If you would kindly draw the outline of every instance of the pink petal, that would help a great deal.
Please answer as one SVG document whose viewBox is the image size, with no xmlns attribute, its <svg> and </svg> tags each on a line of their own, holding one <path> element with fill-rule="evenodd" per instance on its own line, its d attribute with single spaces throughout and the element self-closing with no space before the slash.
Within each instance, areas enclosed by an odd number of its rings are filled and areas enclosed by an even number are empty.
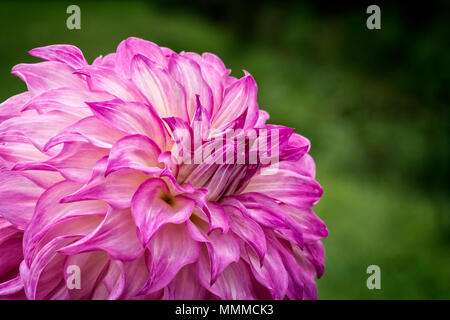
<svg viewBox="0 0 450 320">
<path fill-rule="evenodd" d="M 47 160 L 40 162 L 25 162 L 17 163 L 13 168 L 13 170 L 55 170 L 61 173 L 62 176 L 69 180 L 77 182 L 84 183 L 88 181 L 92 174 L 92 168 L 98 160 L 109 153 L 108 149 L 99 148 L 88 143 L 82 142 L 69 142 L 64 144 L 63 148 L 59 154 Z"/>
<path fill-rule="evenodd" d="M 256 175 L 251 178 L 249 183 L 242 192 L 259 192 L 285 203 L 301 208 L 307 208 L 315 205 L 319 200 L 323 192 L 322 188 L 320 186 L 315 180 L 310 177 L 302 175 L 290 170 L 282 168 L 280 163 L 280 167 L 276 175 Z"/>
<path fill-rule="evenodd" d="M 145 260 L 145 255 L 141 255 L 138 259 L 129 262 L 115 261 L 119 266 L 121 274 L 120 275 L 120 281 L 118 281 L 112 290 L 109 299 L 133 299 L 137 297 L 138 293 L 142 290 L 148 279 L 149 275 L 148 269 Z"/>
<path fill-rule="evenodd" d="M 40 113 L 45 113 L 49 111 L 60 110 L 78 117 L 92 116 L 92 112 L 85 102 L 88 101 L 102 101 L 112 99 L 113 96 L 105 92 L 96 92 L 85 90 L 80 90 L 76 88 L 66 87 L 48 90 L 34 97 L 24 105 L 23 110 L 36 110 Z"/>
<path fill-rule="evenodd" d="M 194 264 L 189 264 L 182 268 L 177 274 L 171 282 L 164 288 L 168 291 L 167 294 L 167 298 L 173 300 L 202 300 L 206 298 L 207 291 L 199 282 L 196 275 L 195 271 Z"/>
<path fill-rule="evenodd" d="M 31 259 L 32 254 L 39 242 L 51 228 L 59 222 L 72 218 L 82 216 L 91 216 L 104 215 L 106 212 L 106 203 L 99 201 L 90 201 L 64 204 L 60 203 L 60 199 L 78 189 L 80 185 L 76 183 L 67 181 L 63 181 L 52 186 L 43 193 L 36 204 L 35 212 L 24 235 L 24 252 L 27 259 Z M 71 228 L 76 228 L 73 224 Z M 27 260 L 27 264 L 31 261 Z"/>
<path fill-rule="evenodd" d="M 73 68 L 78 68 L 88 64 L 87 63 L 80 49 L 74 46 L 70 45 L 51 45 L 48 46 L 32 49 L 29 53 L 34 56 L 44 59 L 44 60 L 61 62 L 70 66 Z"/>
<path fill-rule="evenodd" d="M 226 89 L 222 105 L 218 110 L 212 119 L 213 127 L 218 128 L 222 127 L 236 118 L 247 110 L 247 117 L 245 123 L 245 128 L 253 127 L 258 117 L 258 105 L 256 101 L 257 90 L 257 86 L 255 81 L 251 75 L 247 75 L 240 79 L 228 88 Z"/>
<path fill-rule="evenodd" d="M 145 57 L 141 55 L 137 55 L 133 57 L 131 68 L 133 81 L 142 93 L 147 99 L 149 103 L 153 106 L 157 113 L 161 118 L 175 116 L 187 121 L 189 118 L 186 105 L 186 95 L 181 85 L 172 78 L 167 71 L 161 68 Z"/>
<path fill-rule="evenodd" d="M 224 67 L 219 58 L 215 57 L 220 61 L 219 63 L 215 63 L 209 60 L 217 60 L 212 58 L 213 54 L 204 53 L 202 57 L 196 53 L 188 52 L 184 53 L 182 52 L 179 56 L 184 56 L 189 58 L 193 60 L 198 63 L 201 68 L 202 76 L 207 84 L 211 89 L 213 96 L 213 106 L 210 112 L 211 116 L 215 114 L 221 105 L 223 100 L 224 84 L 224 77 L 226 72 L 226 68 Z"/>
<path fill-rule="evenodd" d="M 211 267 L 211 284 L 215 283 L 218 278 L 229 264 L 233 262 L 237 262 L 240 258 L 241 251 L 240 250 L 240 242 L 232 232 L 221 234 L 217 231 L 213 231 L 209 236 L 209 242 L 206 243 L 208 250 L 210 259 Z"/>
<path fill-rule="evenodd" d="M 8 281 L 4 282 L 0 284 L 0 297 L 3 296 L 15 294 L 23 289 L 23 283 L 21 278 L 19 274 L 18 276 Z"/>
<path fill-rule="evenodd" d="M 328 231 L 326 226 L 324 222 L 315 214 L 311 208 L 297 208 L 287 205 L 281 205 L 281 208 L 287 213 L 301 226 L 303 233 L 303 237 L 306 242 L 314 242 L 328 236 Z"/>
<path fill-rule="evenodd" d="M 0 123 L 0 142 L 13 142 L 32 143 L 37 148 L 42 151 L 46 142 L 64 128 L 78 120 L 76 117 L 59 111 L 53 111 L 48 113 L 40 115 L 30 114 L 24 115 L 20 117 L 12 118 Z M 47 125 L 42 125 L 44 123 Z"/>
<path fill-rule="evenodd" d="M 11 97 L 2 103 L 0 105 L 0 123 L 5 120 L 16 116 L 20 115 L 22 110 L 27 102 L 29 101 L 30 97 L 30 93 L 28 92 L 23 92 L 25 93 L 18 94 Z"/>
<path fill-rule="evenodd" d="M 151 178 L 141 185 L 135 194 L 132 200 L 132 209 L 133 217 L 139 230 L 138 234 L 141 241 L 145 246 L 155 233 L 164 225 L 169 223 L 180 224 L 186 221 L 191 215 L 195 202 L 181 195 L 177 196 L 172 195 L 168 186 L 161 178 Z M 168 199 L 166 203 L 165 199 Z"/>
<path fill-rule="evenodd" d="M 5 170 L 0 170 L 0 215 L 18 228 L 24 230 L 28 225 L 33 215 L 35 206 L 38 199 L 44 191 L 44 189 L 18 173 Z"/>
<path fill-rule="evenodd" d="M 141 135 L 133 135 L 131 136 L 127 136 L 117 141 L 112 148 L 108 160 L 108 164 L 106 172 L 106 175 L 115 171 L 126 168 L 136 169 L 148 174 L 154 174 L 161 173 L 162 169 L 162 165 L 159 161 L 158 158 L 161 152 L 159 148 L 152 140 L 145 136 Z"/>
<path fill-rule="evenodd" d="M 71 142 L 75 141 L 88 142 L 97 147 L 102 148 L 111 148 L 114 142 L 125 136 L 124 132 L 112 128 L 106 125 L 95 117 L 93 116 L 84 118 L 72 125 L 64 129 L 59 133 L 48 141 L 44 147 L 44 152 L 52 148 L 56 145 L 66 142 Z"/>
<path fill-rule="evenodd" d="M 221 205 L 216 202 L 212 202 L 210 200 L 207 204 L 207 208 L 206 213 L 208 217 L 210 225 L 209 233 L 216 229 L 220 229 L 222 233 L 226 233 L 228 232 L 231 220 L 229 216 L 225 210 Z"/>
<path fill-rule="evenodd" d="M 167 142 L 166 140 L 168 135 L 164 126 L 164 125 L 155 112 L 150 106 L 143 104 L 126 102 L 116 99 L 115 100 L 100 102 L 88 103 L 97 118 L 110 127 L 127 133 L 128 134 L 139 134 L 147 136 L 157 143 L 161 150 L 165 150 Z"/>
<path fill-rule="evenodd" d="M 157 64 L 164 67 L 167 66 L 167 62 L 163 52 L 160 47 L 152 42 L 137 38 L 133 37 L 130 37 L 120 43 L 117 49 L 116 60 L 116 68 L 123 76 L 127 78 L 131 78 L 132 73 L 131 66 L 132 59 L 135 55 L 139 54 L 143 56 Z"/>
<path fill-rule="evenodd" d="M 129 261 L 133 260 L 141 256 L 144 250 L 136 235 L 136 226 L 132 218 L 130 209 L 117 209 L 109 207 L 106 216 L 100 225 L 90 234 L 78 241 L 70 245 L 59 251 L 60 252 L 67 255 L 72 255 L 88 251 L 101 250 L 106 251 L 111 258 L 116 260 Z"/>
<path fill-rule="evenodd" d="M 231 219 L 230 229 L 238 236 L 244 241 L 250 245 L 257 253 L 261 261 L 262 261 L 266 252 L 267 248 L 266 240 L 264 232 L 260 226 L 254 221 L 242 213 L 242 209 L 239 206 L 243 207 L 236 201 L 230 201 L 233 199 L 227 199 L 222 204 L 229 215 L 230 215 Z"/>
<path fill-rule="evenodd" d="M 84 75 L 87 77 L 87 82 L 91 91 L 103 91 L 114 96 L 119 99 L 126 101 L 132 101 L 143 102 L 144 99 L 132 82 L 127 79 L 123 79 L 118 76 L 115 71 L 106 67 L 94 66 L 87 66 L 76 70 L 76 73 Z"/>
<path fill-rule="evenodd" d="M 88 183 L 74 193 L 68 195 L 61 199 L 62 204 L 63 203 L 75 202 L 85 200 L 102 200 L 115 207 L 120 208 L 127 208 L 131 206 L 131 200 L 139 185 L 149 177 L 138 171 L 131 169 L 125 169 L 114 172 L 105 177 L 107 162 L 107 158 L 106 157 L 97 162 L 97 163 L 94 167 L 92 176 Z"/>
<path fill-rule="evenodd" d="M 148 245 L 151 254 L 148 262 L 150 277 L 148 282 L 141 292 L 145 294 L 154 292 L 164 287 L 171 282 L 180 269 L 186 265 L 195 262 L 199 256 L 201 247 L 199 243 L 191 239 L 185 229 L 184 225 L 167 224 L 162 229 L 158 231 L 150 241 Z"/>
<path fill-rule="evenodd" d="M 12 68 L 12 73 L 17 76 L 25 82 L 26 82 L 28 89 L 32 96 L 33 96 L 52 89 L 64 87 L 71 87 L 79 90 L 83 90 L 87 89 L 86 83 L 78 76 L 73 73 L 73 69 L 67 65 L 59 62 L 50 61 L 48 62 L 44 62 L 33 64 L 19 64 Z"/>
<path fill-rule="evenodd" d="M 248 266 L 241 260 L 231 263 L 223 272 L 214 284 L 212 286 L 210 283 L 211 276 L 208 255 L 203 251 L 196 265 L 196 273 L 202 285 L 212 293 L 224 300 L 252 300 L 256 298 L 253 289 L 252 281 L 249 275 L 251 273 Z"/>
<path fill-rule="evenodd" d="M 288 284 L 289 280 L 288 275 L 284 267 L 283 262 L 278 252 L 272 245 L 268 245 L 262 266 L 261 267 L 259 258 L 252 249 L 247 249 L 248 258 L 253 273 L 257 281 L 259 282 L 271 292 L 273 299 L 278 300 L 284 299 L 288 288 Z"/>
<path fill-rule="evenodd" d="M 5 166 L 10 170 L 17 162 L 36 161 L 43 161 L 48 160 L 49 156 L 43 153 L 33 146 L 27 143 L 21 143 L 9 142 L 4 144 L 0 144 L 0 156 L 3 161 Z"/>
<path fill-rule="evenodd" d="M 189 118 L 192 119 L 197 108 L 196 95 L 199 95 L 200 103 L 210 115 L 213 107 L 213 97 L 211 88 L 207 84 L 205 80 L 203 79 L 200 67 L 196 62 L 186 57 L 174 54 L 170 58 L 168 67 L 170 75 L 184 87 L 186 92 L 186 101 Z"/>
<path fill-rule="evenodd" d="M 67 270 L 69 266 L 74 265 L 80 267 L 81 281 L 81 288 L 69 290 L 70 299 L 77 300 L 85 300 L 90 299 L 94 291 L 99 284 L 101 282 L 108 267 L 109 261 L 107 254 L 105 252 L 97 251 L 92 252 L 87 252 L 75 255 L 68 256 L 62 269 L 63 271 Z M 70 274 L 64 271 L 64 282 L 66 282 L 67 278 Z"/>
</svg>

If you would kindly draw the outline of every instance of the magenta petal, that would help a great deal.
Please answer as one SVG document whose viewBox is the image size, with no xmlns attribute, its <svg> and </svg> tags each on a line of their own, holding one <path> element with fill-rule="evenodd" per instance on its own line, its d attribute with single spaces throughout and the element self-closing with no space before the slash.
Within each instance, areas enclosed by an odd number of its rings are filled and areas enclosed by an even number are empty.
<svg viewBox="0 0 450 320">
<path fill-rule="evenodd" d="M 127 133 L 128 134 L 138 134 L 145 135 L 157 143 L 162 150 L 166 150 L 166 130 L 161 120 L 150 106 L 140 103 L 131 103 L 116 99 L 114 100 L 92 103 L 88 103 L 97 118 L 110 127 Z"/>
<path fill-rule="evenodd" d="M 69 290 L 70 299 L 77 300 L 82 300 L 91 299 L 94 291 L 104 276 L 110 262 L 106 253 L 99 251 L 95 251 L 91 252 L 87 252 L 75 255 L 68 256 L 62 269 L 66 271 L 69 266 L 74 265 L 80 267 L 81 279 L 81 288 Z M 66 287 L 67 278 L 69 274 L 64 271 L 64 286 Z"/>
<path fill-rule="evenodd" d="M 136 233 L 136 227 L 132 218 L 130 209 L 117 209 L 109 207 L 105 217 L 101 224 L 90 234 L 78 241 L 70 245 L 59 251 L 60 252 L 67 255 L 72 255 L 88 251 L 99 250 L 106 251 L 112 259 L 118 259 L 124 261 L 130 261 L 135 259 L 142 255 L 144 249 L 138 239 Z"/>
<path fill-rule="evenodd" d="M 197 108 L 196 95 L 198 95 L 202 106 L 207 110 L 208 114 L 211 114 L 213 106 L 213 97 L 211 89 L 203 78 L 200 66 L 194 61 L 186 57 L 174 54 L 171 57 L 169 61 L 169 71 L 172 77 L 184 87 L 186 91 L 186 101 L 189 118 L 192 119 Z"/>
<path fill-rule="evenodd" d="M 18 173 L 0 169 L 0 216 L 7 220 L 20 229 L 25 229 L 28 225 L 32 217 L 37 200 L 44 191 L 45 190 Z"/>
<path fill-rule="evenodd" d="M 306 208 L 315 205 L 319 200 L 323 192 L 323 191 L 319 184 L 313 179 L 290 170 L 281 168 L 281 164 L 277 174 L 273 175 L 256 175 L 252 177 L 249 183 L 243 192 L 259 192 L 285 203 L 301 208 Z"/>
<path fill-rule="evenodd" d="M 25 232 L 23 241 L 25 257 L 31 259 L 32 253 L 39 242 L 50 229 L 60 221 L 66 220 L 72 217 L 96 215 L 103 215 L 106 211 L 106 204 L 100 201 L 91 201 L 63 204 L 59 203 L 60 199 L 78 189 L 80 185 L 73 182 L 63 181 L 51 187 L 44 192 L 39 199 L 36 205 L 35 213 L 28 227 Z"/>
<path fill-rule="evenodd" d="M 135 55 L 139 54 L 160 65 L 165 66 L 167 65 L 166 59 L 162 50 L 160 47 L 152 42 L 137 38 L 133 37 L 130 37 L 120 43 L 117 49 L 117 53 L 115 58 L 116 68 L 123 76 L 127 78 L 131 78 L 132 71 L 131 66 L 132 59 Z"/>
<path fill-rule="evenodd" d="M 0 284 L 0 296 L 12 295 L 22 290 L 23 288 L 23 283 L 21 278 L 19 274 L 18 276 L 8 281 L 1 283 Z"/>
<path fill-rule="evenodd" d="M 50 46 L 35 48 L 28 52 L 32 55 L 49 61 L 56 61 L 67 64 L 73 68 L 78 68 L 88 64 L 87 63 L 80 49 L 74 46 L 70 45 L 50 45 Z"/>
<path fill-rule="evenodd" d="M 200 253 L 200 243 L 193 240 L 186 231 L 184 225 L 167 224 L 157 232 L 147 245 L 151 255 L 148 262 L 150 276 L 149 280 L 141 292 L 144 294 L 152 293 L 166 286 L 175 276 L 182 267 L 193 262 L 197 261 Z"/>
<path fill-rule="evenodd" d="M 241 259 L 239 262 L 234 262 L 229 265 L 218 278 L 216 282 L 212 285 L 210 283 L 211 276 L 208 255 L 204 252 L 202 252 L 198 261 L 196 264 L 196 272 L 199 279 L 203 286 L 209 290 L 212 293 L 224 300 L 252 300 L 257 297 L 253 291 L 253 286 L 249 268 Z"/>
<path fill-rule="evenodd" d="M 246 75 L 246 76 L 237 81 L 225 91 L 224 99 L 220 108 L 214 116 L 212 120 L 213 125 L 216 129 L 222 127 L 236 118 L 247 110 L 247 118 L 245 124 L 245 128 L 251 127 L 255 124 L 258 117 L 258 107 L 256 99 L 257 91 L 257 86 L 254 79 L 251 75 Z"/>
<path fill-rule="evenodd" d="M 131 200 L 139 185 L 146 180 L 147 176 L 139 171 L 131 169 L 125 169 L 119 170 L 110 174 L 105 177 L 107 162 L 107 158 L 105 157 L 97 162 L 97 163 L 94 167 L 92 176 L 88 183 L 75 192 L 66 196 L 60 200 L 62 203 L 66 203 L 87 200 L 103 200 L 107 202 L 111 205 L 120 208 L 127 208 L 131 206 Z"/>
<path fill-rule="evenodd" d="M 19 116 L 24 107 L 29 100 L 30 98 L 30 94 L 29 92 L 25 92 L 13 96 L 8 99 L 0 104 L 0 123 L 5 120 L 16 116 Z"/>
<path fill-rule="evenodd" d="M 77 141 L 88 142 L 97 147 L 104 148 L 111 148 L 114 142 L 122 138 L 125 134 L 124 132 L 114 129 L 106 125 L 95 117 L 91 116 L 82 119 L 74 124 L 64 129 L 59 133 L 48 141 L 44 147 L 44 151 L 46 151 L 61 143 Z"/>
<path fill-rule="evenodd" d="M 226 233 L 228 232 L 231 220 L 229 216 L 223 207 L 219 204 L 215 202 L 208 202 L 207 204 L 207 208 L 206 213 L 208 217 L 210 223 L 210 227 L 209 232 L 211 232 L 216 229 L 220 229 L 222 233 Z"/>
<path fill-rule="evenodd" d="M 47 160 L 40 162 L 23 162 L 16 164 L 13 168 L 13 170 L 56 170 L 60 172 L 62 176 L 68 180 L 83 183 L 87 182 L 91 176 L 93 167 L 99 159 L 108 154 L 108 150 L 94 146 L 89 143 L 81 142 L 69 142 L 64 144 L 63 148 L 59 154 Z"/>
<path fill-rule="evenodd" d="M 12 72 L 26 83 L 29 91 L 33 96 L 52 89 L 70 86 L 79 90 L 83 90 L 87 89 L 85 82 L 78 76 L 73 73 L 73 68 L 69 67 L 70 66 L 58 62 L 50 61 L 48 62 L 44 62 L 33 64 L 20 64 L 13 67 Z"/>
<path fill-rule="evenodd" d="M 251 249 L 247 249 L 247 253 L 249 258 L 249 263 L 253 273 L 258 282 L 268 289 L 272 295 L 273 299 L 278 300 L 284 299 L 287 291 L 289 280 L 288 275 L 284 267 L 283 262 L 279 254 L 272 244 L 267 246 L 267 251 L 265 255 L 263 263 L 261 267 L 259 258 Z"/>
<path fill-rule="evenodd" d="M 11 118 L 0 123 L 0 142 L 11 142 L 32 143 L 37 148 L 42 151 L 46 142 L 64 128 L 72 124 L 78 120 L 78 118 L 72 115 L 58 111 L 52 111 L 42 115 L 32 114 L 25 114 L 20 117 Z M 45 126 L 41 125 L 45 122 Z"/>
<path fill-rule="evenodd" d="M 194 264 L 189 264 L 182 268 L 173 279 L 166 288 L 167 292 L 167 298 L 173 300 L 201 300 L 206 298 L 207 291 L 199 282 L 196 275 L 195 270 Z"/>
<path fill-rule="evenodd" d="M 256 222 L 251 219 L 246 217 L 238 207 L 231 205 L 224 205 L 226 212 L 230 215 L 231 219 L 231 223 L 230 227 L 233 232 L 243 240 L 249 244 L 257 253 L 261 261 L 263 260 L 267 249 L 267 246 L 265 234 L 261 227 Z"/>
<path fill-rule="evenodd" d="M 156 111 L 161 118 L 173 116 L 182 118 L 184 121 L 189 119 L 187 111 L 185 93 L 183 87 L 169 75 L 167 71 L 161 68 L 145 57 L 139 54 L 133 57 L 131 68 L 133 81 Z"/>
<path fill-rule="evenodd" d="M 124 101 L 132 101 L 143 102 L 144 99 L 132 82 L 126 79 L 119 78 L 115 71 L 105 67 L 93 66 L 87 66 L 76 70 L 76 73 L 87 77 L 87 82 L 91 91 L 104 91 Z"/>
<path fill-rule="evenodd" d="M 62 87 L 46 91 L 36 96 L 35 96 L 24 105 L 23 110 L 35 110 L 41 113 L 58 110 L 71 114 L 78 117 L 91 116 L 92 113 L 85 101 L 102 101 L 112 99 L 113 96 L 105 92 L 82 90 L 76 88 L 66 87 Z"/>
<path fill-rule="evenodd" d="M 132 200 L 132 214 L 138 228 L 138 236 L 145 246 L 155 233 L 164 225 L 168 223 L 180 224 L 186 221 L 191 215 L 195 202 L 183 196 L 173 196 L 170 192 L 169 188 L 163 179 L 158 178 L 151 178 L 141 185 L 135 194 Z"/>
<path fill-rule="evenodd" d="M 160 148 L 150 139 L 148 137 L 141 135 L 134 135 L 130 136 L 127 136 L 117 141 L 112 147 L 108 160 L 108 164 L 105 175 L 118 170 L 126 168 L 136 169 L 148 174 L 156 174 L 162 171 L 162 165 L 159 161 L 158 158 L 161 152 Z"/>
<path fill-rule="evenodd" d="M 209 236 L 209 240 L 206 244 L 209 252 L 210 261 L 211 265 L 211 284 L 214 284 L 227 266 L 231 263 L 239 260 L 241 254 L 240 247 L 240 243 L 236 236 L 231 232 L 225 234 L 221 234 L 217 231 L 213 231 Z"/>
</svg>

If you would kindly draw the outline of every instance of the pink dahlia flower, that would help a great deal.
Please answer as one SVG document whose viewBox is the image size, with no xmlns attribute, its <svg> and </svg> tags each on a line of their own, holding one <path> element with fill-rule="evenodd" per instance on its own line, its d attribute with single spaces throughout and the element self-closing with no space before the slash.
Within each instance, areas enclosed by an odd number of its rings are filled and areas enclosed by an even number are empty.
<svg viewBox="0 0 450 320">
<path fill-rule="evenodd" d="M 311 209 L 321 197 L 322 189 L 315 179 L 315 165 L 308 153 L 309 141 L 289 128 L 266 124 L 269 115 L 258 108 L 256 82 L 248 72 L 240 79 L 231 76 L 221 60 L 213 54 L 179 53 L 137 38 L 129 38 L 118 45 L 117 52 L 96 59 L 90 66 L 78 48 L 68 45 L 56 45 L 34 49 L 29 53 L 47 61 L 34 64 L 19 64 L 11 71 L 26 83 L 28 91 L 12 97 L 0 105 L 0 298 L 7 299 L 316 299 L 317 295 L 315 279 L 324 273 L 324 251 L 321 239 L 327 236 L 326 226 Z"/>
</svg>

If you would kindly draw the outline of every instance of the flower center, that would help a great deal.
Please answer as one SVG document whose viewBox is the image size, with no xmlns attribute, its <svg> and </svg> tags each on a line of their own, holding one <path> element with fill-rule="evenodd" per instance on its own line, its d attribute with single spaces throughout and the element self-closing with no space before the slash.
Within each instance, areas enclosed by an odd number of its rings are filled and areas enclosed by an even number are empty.
<svg viewBox="0 0 450 320">
<path fill-rule="evenodd" d="M 170 194 L 162 194 L 160 198 L 162 200 L 168 204 L 169 206 L 173 207 L 174 203 L 174 197 Z"/>
</svg>

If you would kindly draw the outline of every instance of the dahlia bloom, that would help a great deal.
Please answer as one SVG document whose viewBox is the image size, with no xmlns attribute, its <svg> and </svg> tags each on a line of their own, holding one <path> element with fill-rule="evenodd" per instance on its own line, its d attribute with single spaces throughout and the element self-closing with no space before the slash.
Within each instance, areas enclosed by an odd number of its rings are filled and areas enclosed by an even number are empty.
<svg viewBox="0 0 450 320">
<path fill-rule="evenodd" d="M 310 142 L 289 128 L 266 124 L 269 115 L 258 107 L 256 82 L 247 71 L 242 78 L 232 77 L 220 59 L 213 54 L 179 53 L 138 38 L 129 38 L 118 45 L 117 51 L 88 64 L 78 48 L 68 45 L 54 45 L 31 50 L 30 54 L 47 61 L 34 64 L 18 64 L 11 71 L 26 83 L 28 91 L 12 97 L 0 104 L 0 299 L 317 299 L 316 278 L 324 273 L 324 251 L 321 239 L 327 236 L 326 226 L 311 210 L 323 193 L 315 178 L 315 165 L 309 154 Z M 81 278 L 71 278 L 76 270 Z"/>
</svg>

